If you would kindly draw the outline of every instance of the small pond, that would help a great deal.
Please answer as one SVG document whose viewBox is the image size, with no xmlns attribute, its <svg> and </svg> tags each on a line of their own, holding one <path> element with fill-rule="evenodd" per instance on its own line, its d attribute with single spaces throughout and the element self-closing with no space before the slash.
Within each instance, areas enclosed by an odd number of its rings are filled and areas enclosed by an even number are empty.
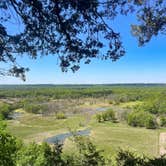
<svg viewBox="0 0 166 166">
<path fill-rule="evenodd" d="M 18 112 L 14 112 L 8 116 L 10 117 L 8 118 L 16 120 L 21 117 L 22 117 L 22 113 Z"/>
<path fill-rule="evenodd" d="M 97 110 L 95 111 L 105 111 L 109 108 L 105 107 L 100 107 L 95 109 Z"/>
<path fill-rule="evenodd" d="M 63 143 L 64 142 L 66 138 L 68 138 L 72 136 L 72 133 L 68 132 L 69 133 L 65 133 L 53 136 L 54 137 L 50 137 L 45 140 L 45 142 L 53 144 L 56 143 Z M 84 130 L 78 131 L 77 130 L 76 135 L 84 136 L 88 136 L 90 133 L 90 129 L 86 129 Z"/>
</svg>

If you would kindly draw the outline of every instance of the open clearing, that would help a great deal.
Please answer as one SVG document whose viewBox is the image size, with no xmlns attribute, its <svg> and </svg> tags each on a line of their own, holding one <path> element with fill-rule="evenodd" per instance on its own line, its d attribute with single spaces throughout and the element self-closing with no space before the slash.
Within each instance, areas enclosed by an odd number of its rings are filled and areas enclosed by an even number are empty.
<svg viewBox="0 0 166 166">
<path fill-rule="evenodd" d="M 93 128 L 92 133 L 92 137 L 94 141 L 100 148 L 105 149 L 105 153 L 108 154 L 109 152 L 111 153 L 115 153 L 119 148 L 126 149 L 130 149 L 139 152 L 144 153 L 148 155 L 155 155 L 155 157 L 158 153 L 158 132 L 155 130 L 150 130 L 142 128 L 136 128 L 127 126 L 129 125 L 123 124 L 117 124 L 109 123 L 108 121 L 108 123 L 96 125 Z"/>
<path fill-rule="evenodd" d="M 120 148 L 126 148 L 152 156 L 158 155 L 158 130 L 151 130 L 143 128 L 137 128 L 131 127 L 126 124 L 118 123 L 104 122 L 106 123 L 97 123 L 94 117 L 87 123 L 87 115 L 77 115 L 70 117 L 66 119 L 56 120 L 54 116 L 47 117 L 43 117 L 32 114 L 26 114 L 18 120 L 8 120 L 8 128 L 11 133 L 22 139 L 26 142 L 30 142 L 34 141 L 39 143 L 43 141 L 47 138 L 58 134 L 68 132 L 70 129 L 75 130 L 89 128 L 91 129 L 90 137 L 99 149 L 105 149 L 105 155 L 114 154 Z M 65 146 L 69 146 L 66 143 Z"/>
</svg>

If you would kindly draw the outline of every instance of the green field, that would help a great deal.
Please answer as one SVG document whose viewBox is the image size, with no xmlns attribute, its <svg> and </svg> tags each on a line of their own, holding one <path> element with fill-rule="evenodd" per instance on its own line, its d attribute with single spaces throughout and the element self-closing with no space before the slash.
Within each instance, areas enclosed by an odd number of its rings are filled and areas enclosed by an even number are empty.
<svg viewBox="0 0 166 166">
<path fill-rule="evenodd" d="M 41 142 L 46 138 L 53 135 L 67 131 L 70 129 L 75 129 L 80 128 L 80 122 L 83 122 L 84 120 L 85 119 L 81 116 L 77 116 L 69 118 L 62 120 L 58 120 L 54 117 L 44 117 L 38 116 L 31 114 L 25 114 L 19 121 L 15 120 L 9 120 L 8 123 L 8 130 L 14 135 L 20 138 L 25 140 L 25 142 L 33 142 L 31 141 Z"/>
<path fill-rule="evenodd" d="M 93 116 L 91 120 L 87 125 L 86 122 L 86 116 L 82 115 L 73 116 L 62 120 L 58 120 L 54 117 L 44 117 L 38 116 L 31 114 L 25 114 L 19 121 L 13 120 L 8 120 L 8 130 L 14 135 L 22 139 L 26 142 L 30 142 L 35 141 L 39 143 L 43 141 L 47 138 L 58 134 L 67 132 L 72 129 L 72 131 L 80 129 L 89 128 L 91 129 L 90 139 L 96 144 L 99 149 L 104 149 L 106 156 L 111 154 L 114 155 L 119 148 L 127 149 L 131 149 L 138 152 L 143 153 L 154 156 L 158 155 L 158 140 L 159 130 L 151 130 L 143 128 L 139 128 L 131 127 L 126 124 L 118 123 L 104 122 L 106 123 L 97 123 Z"/>
<path fill-rule="evenodd" d="M 105 154 L 113 153 L 113 154 L 120 148 L 124 149 L 128 149 L 132 150 L 149 155 L 157 155 L 158 153 L 158 131 L 156 130 L 150 130 L 142 128 L 136 128 L 130 127 L 124 124 L 117 124 L 107 123 L 105 124 L 100 125 L 96 125 L 93 127 L 92 134 L 92 138 L 94 141 L 100 148 L 105 150 Z"/>
</svg>

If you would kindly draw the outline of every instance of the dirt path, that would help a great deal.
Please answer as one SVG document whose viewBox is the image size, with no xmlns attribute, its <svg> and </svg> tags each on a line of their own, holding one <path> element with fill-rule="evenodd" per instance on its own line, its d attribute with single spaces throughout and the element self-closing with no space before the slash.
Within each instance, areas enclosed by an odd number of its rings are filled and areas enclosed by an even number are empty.
<svg viewBox="0 0 166 166">
<path fill-rule="evenodd" d="M 159 142 L 159 154 L 162 155 L 166 154 L 166 133 L 164 132 L 165 133 L 160 133 Z"/>
</svg>

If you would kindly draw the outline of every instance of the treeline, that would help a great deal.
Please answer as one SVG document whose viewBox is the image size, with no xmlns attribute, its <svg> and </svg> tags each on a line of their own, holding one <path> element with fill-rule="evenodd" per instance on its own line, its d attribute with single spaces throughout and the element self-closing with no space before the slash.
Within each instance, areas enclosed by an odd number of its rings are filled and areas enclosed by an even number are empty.
<svg viewBox="0 0 166 166">
<path fill-rule="evenodd" d="M 40 98 L 44 97 L 46 98 L 57 99 L 76 98 L 93 97 L 98 97 L 110 95 L 112 92 L 112 90 L 111 89 L 97 88 L 60 88 L 32 88 L 27 89 L 0 89 L 0 98 L 26 98 L 31 97 L 36 98 L 34 97 Z"/>
<path fill-rule="evenodd" d="M 26 145 L 20 140 L 10 134 L 6 130 L 6 126 L 4 122 L 0 120 L 0 165 L 5 166 L 108 166 L 106 165 L 113 166 L 162 166 L 166 165 L 166 159 L 164 156 L 156 158 L 150 158 L 144 155 L 139 155 L 133 152 L 121 150 L 117 152 L 116 158 L 110 160 L 111 154 L 109 158 L 104 157 L 103 150 L 99 150 L 92 142 L 88 137 L 84 137 L 78 136 L 73 134 L 73 142 L 75 146 L 75 152 L 69 153 L 63 151 L 63 145 L 58 143 L 53 146 L 51 146 L 46 143 L 38 144 L 34 143 L 26 144 Z"/>
<path fill-rule="evenodd" d="M 56 99 L 77 98 L 94 97 L 98 98 L 99 97 L 105 97 L 109 96 L 111 100 L 112 99 L 116 100 L 117 104 L 119 102 L 123 102 L 139 100 L 144 100 L 165 92 L 166 92 L 166 87 L 150 86 L 151 87 L 129 86 L 87 86 L 83 87 L 79 86 L 73 87 L 75 86 L 69 87 L 65 87 L 61 86 L 56 87 L 52 86 L 53 87 L 47 86 L 40 86 L 28 87 L 24 86 L 26 87 L 9 88 L 9 89 L 4 88 L 0 88 L 0 98 L 27 98 L 31 97 L 31 98 L 46 99 Z"/>
</svg>

